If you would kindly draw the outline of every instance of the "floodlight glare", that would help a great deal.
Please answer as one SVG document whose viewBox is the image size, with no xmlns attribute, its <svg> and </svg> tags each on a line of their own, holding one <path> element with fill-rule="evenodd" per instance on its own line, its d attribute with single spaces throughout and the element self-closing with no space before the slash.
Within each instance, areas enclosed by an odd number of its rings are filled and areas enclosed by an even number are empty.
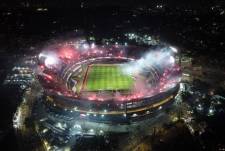
<svg viewBox="0 0 225 151">
<path fill-rule="evenodd" d="M 169 48 L 175 53 L 179 52 L 178 51 L 177 49 L 171 46 Z"/>
</svg>

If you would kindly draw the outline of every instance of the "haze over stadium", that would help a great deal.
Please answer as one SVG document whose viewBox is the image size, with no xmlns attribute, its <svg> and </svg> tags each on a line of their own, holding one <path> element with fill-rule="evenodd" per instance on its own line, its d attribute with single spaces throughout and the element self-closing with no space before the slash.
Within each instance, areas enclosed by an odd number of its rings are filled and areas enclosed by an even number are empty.
<svg viewBox="0 0 225 151">
<path fill-rule="evenodd" d="M 125 52 L 129 47 L 116 44 L 111 46 L 97 46 L 93 43 L 89 44 L 84 40 L 76 40 L 66 44 L 62 45 L 59 47 L 53 46 L 54 51 L 45 50 L 39 54 L 39 59 L 41 63 L 41 67 L 45 66 L 44 70 L 38 70 L 44 72 L 47 70 L 59 72 L 49 76 L 56 76 L 62 80 L 68 89 L 73 91 L 74 95 L 72 96 L 82 96 L 82 98 L 93 100 L 93 97 L 97 95 L 96 99 L 103 100 L 111 99 L 118 100 L 130 100 L 133 98 L 139 98 L 153 95 L 157 93 L 162 92 L 176 85 L 179 81 L 179 75 L 175 72 L 180 71 L 179 67 L 175 63 L 176 48 L 169 46 L 165 46 L 153 49 L 147 49 L 147 52 L 138 59 L 131 58 L 130 56 L 125 56 Z M 120 90 L 129 88 L 129 94 L 122 95 Z M 111 92 L 111 97 L 107 94 L 106 90 L 116 91 L 115 95 Z M 58 73 L 59 73 L 63 75 L 61 78 Z M 112 76 L 114 76 L 114 80 L 111 80 Z M 99 94 L 104 91 L 104 94 Z M 72 91 L 69 91 L 71 95 Z M 89 93 L 85 92 L 89 91 Z"/>
</svg>

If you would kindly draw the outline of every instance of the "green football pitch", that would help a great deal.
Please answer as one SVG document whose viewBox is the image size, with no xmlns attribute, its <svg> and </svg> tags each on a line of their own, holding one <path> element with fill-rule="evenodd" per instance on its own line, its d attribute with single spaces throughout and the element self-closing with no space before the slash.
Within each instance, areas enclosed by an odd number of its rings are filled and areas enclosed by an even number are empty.
<svg viewBox="0 0 225 151">
<path fill-rule="evenodd" d="M 84 91 L 88 91 L 111 90 L 130 90 L 133 85 L 134 80 L 131 76 L 123 74 L 123 73 L 120 66 L 115 64 L 93 64 L 88 67 L 85 79 L 84 80 Z"/>
</svg>

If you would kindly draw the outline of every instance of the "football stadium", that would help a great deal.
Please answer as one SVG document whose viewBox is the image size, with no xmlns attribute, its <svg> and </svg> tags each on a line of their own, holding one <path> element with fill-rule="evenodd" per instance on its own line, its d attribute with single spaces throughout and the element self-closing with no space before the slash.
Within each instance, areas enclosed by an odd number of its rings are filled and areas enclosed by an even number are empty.
<svg viewBox="0 0 225 151">
<path fill-rule="evenodd" d="M 44 104 L 51 113 L 65 114 L 74 118 L 75 117 L 79 120 L 96 123 L 115 124 L 127 124 L 153 118 L 158 113 L 169 107 L 174 102 L 174 98 L 179 90 L 180 73 L 180 69 L 175 59 L 176 53 L 173 47 L 167 46 L 161 46 L 157 48 L 145 48 L 116 45 L 104 45 L 98 46 L 93 44 L 76 42 L 74 45 L 66 45 L 54 46 L 54 51 L 50 51 L 51 47 L 44 50 L 39 54 L 39 64 L 37 76 L 44 90 Z M 140 54 L 143 49 L 145 51 L 140 55 L 134 56 L 133 54 Z M 135 52 L 130 55 L 130 51 Z"/>
</svg>

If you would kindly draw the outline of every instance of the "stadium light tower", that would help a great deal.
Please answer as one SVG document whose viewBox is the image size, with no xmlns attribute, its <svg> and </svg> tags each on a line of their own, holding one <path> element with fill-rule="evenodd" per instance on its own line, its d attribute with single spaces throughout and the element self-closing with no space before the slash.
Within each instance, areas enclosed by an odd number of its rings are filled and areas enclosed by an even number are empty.
<svg viewBox="0 0 225 151">
<path fill-rule="evenodd" d="M 170 56 L 169 61 L 172 65 L 173 64 L 175 63 L 175 58 L 172 56 Z"/>
<path fill-rule="evenodd" d="M 169 47 L 174 53 L 178 53 L 178 52 L 177 48 L 171 46 Z"/>
<path fill-rule="evenodd" d="M 45 65 L 48 66 L 50 66 L 56 64 L 57 62 L 55 58 L 51 56 L 48 56 L 45 61 Z"/>
<path fill-rule="evenodd" d="M 44 57 L 46 56 L 42 53 L 41 53 L 38 55 L 39 59 L 43 57 Z"/>
<path fill-rule="evenodd" d="M 174 52 L 172 53 L 175 53 L 179 60 L 178 59 L 179 64 L 178 62 L 179 66 L 181 66 L 181 50 L 180 48 L 178 52 L 178 49 L 172 46 L 168 47 Z"/>
<path fill-rule="evenodd" d="M 87 50 L 88 48 L 89 50 L 89 45 L 85 43 L 85 44 L 82 45 L 83 49 Z"/>
<path fill-rule="evenodd" d="M 61 66 L 58 66 L 60 61 L 58 57 L 54 55 L 47 55 L 45 60 L 44 61 L 45 66 L 48 68 L 58 68 Z"/>
<path fill-rule="evenodd" d="M 91 47 L 93 50 L 96 46 L 95 45 L 95 43 L 91 43 Z"/>
</svg>

